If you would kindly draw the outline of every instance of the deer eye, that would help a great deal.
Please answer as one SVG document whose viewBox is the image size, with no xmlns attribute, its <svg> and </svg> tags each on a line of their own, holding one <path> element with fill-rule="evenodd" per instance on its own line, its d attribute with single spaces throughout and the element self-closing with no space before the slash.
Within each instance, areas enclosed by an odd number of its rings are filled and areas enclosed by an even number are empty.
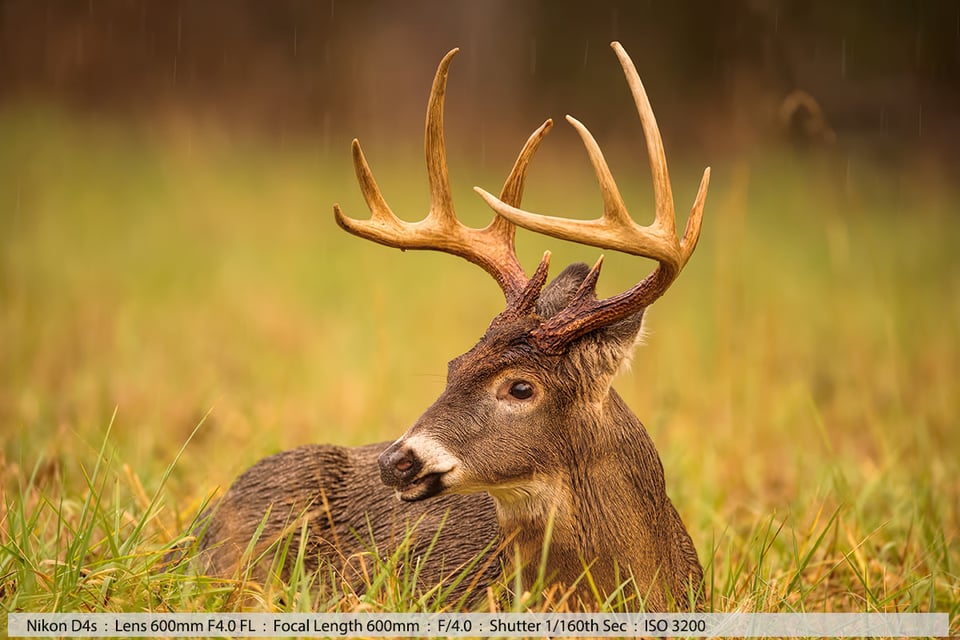
<svg viewBox="0 0 960 640">
<path fill-rule="evenodd" d="M 520 400 L 525 400 L 530 398 L 534 392 L 534 388 L 530 383 L 523 381 L 514 381 L 509 388 L 509 394 L 514 398 Z"/>
</svg>

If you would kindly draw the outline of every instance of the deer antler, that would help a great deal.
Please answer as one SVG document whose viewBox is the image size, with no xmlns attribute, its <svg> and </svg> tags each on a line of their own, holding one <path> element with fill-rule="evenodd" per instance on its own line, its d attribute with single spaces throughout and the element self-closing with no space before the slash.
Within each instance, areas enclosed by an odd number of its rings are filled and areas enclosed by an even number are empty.
<svg viewBox="0 0 960 640">
<path fill-rule="evenodd" d="M 425 149 L 431 204 L 427 216 L 418 223 L 405 222 L 394 214 L 383 197 L 356 138 L 352 144 L 354 165 L 362 193 L 371 213 L 371 219 L 363 221 L 347 218 L 338 205 L 334 205 L 335 218 L 340 227 L 353 234 L 394 248 L 444 251 L 464 258 L 481 267 L 495 279 L 503 291 L 509 307 L 519 300 L 529 297 L 525 292 L 530 284 L 517 258 L 514 245 L 515 225 L 506 218 L 498 216 L 484 229 L 469 228 L 457 219 L 453 204 L 447 166 L 443 127 L 444 99 L 449 66 L 458 49 L 453 49 L 442 60 L 435 75 L 428 104 L 425 131 Z M 553 125 L 549 118 L 528 139 L 503 187 L 499 201 L 511 206 L 519 205 L 530 160 L 543 138 Z"/>
<path fill-rule="evenodd" d="M 595 329 L 612 324 L 647 307 L 667 290 L 684 266 L 695 248 L 699 237 L 704 203 L 709 182 L 710 168 L 705 169 L 682 239 L 677 238 L 673 198 L 662 141 L 650 103 L 633 62 L 618 41 L 611 44 L 619 59 L 635 102 L 645 136 L 653 180 L 656 207 L 654 222 L 648 226 L 637 225 L 630 217 L 597 142 L 583 124 L 568 115 L 568 120 L 581 136 L 600 184 L 603 202 L 603 217 L 588 221 L 567 219 L 526 212 L 478 187 L 474 188 L 499 215 L 524 228 L 561 239 L 654 259 L 659 263 L 655 271 L 626 292 L 603 300 L 596 300 L 595 288 L 602 263 L 601 256 L 567 307 L 544 322 L 534 333 L 541 347 L 549 351 L 558 351 L 571 341 Z"/>
</svg>

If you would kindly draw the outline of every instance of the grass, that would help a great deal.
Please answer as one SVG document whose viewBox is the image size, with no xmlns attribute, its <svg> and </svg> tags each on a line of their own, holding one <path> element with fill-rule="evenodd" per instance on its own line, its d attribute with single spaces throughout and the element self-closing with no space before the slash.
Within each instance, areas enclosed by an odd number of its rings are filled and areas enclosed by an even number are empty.
<svg viewBox="0 0 960 640">
<path fill-rule="evenodd" d="M 441 392 L 446 361 L 470 347 L 502 304 L 497 288 L 481 270 L 445 255 L 403 254 L 349 237 L 334 226 L 330 204 L 338 200 L 351 215 L 366 215 L 349 167 L 348 144 L 280 147 L 178 130 L 151 133 L 45 111 L 0 112 L 0 478 L 0 604 L 6 611 L 293 610 L 426 610 L 389 565 L 374 567 L 369 594 L 331 594 L 323 576 L 295 575 L 289 584 L 205 580 L 162 570 L 158 562 L 215 492 L 264 455 L 307 442 L 363 443 L 394 438 Z M 649 315 L 650 336 L 616 386 L 650 431 L 662 455 L 670 494 L 687 524 L 707 570 L 710 611 L 948 611 L 953 635 L 960 632 L 960 393 L 960 263 L 953 254 L 960 229 L 958 192 L 905 173 L 887 174 L 856 159 L 840 172 L 822 158 L 737 160 L 716 160 L 701 245 L 681 279 Z M 565 151 L 548 143 L 531 176 L 526 205 L 565 214 L 597 210 L 599 200 L 587 165 L 561 166 Z M 388 199 L 410 219 L 426 209 L 422 172 L 412 161 L 377 162 L 378 149 L 368 154 Z M 471 171 L 467 162 L 455 163 L 455 198 L 468 221 L 487 216 L 468 186 L 497 184 L 511 160 L 505 155 Z M 627 198 L 641 220 L 651 202 L 642 157 L 613 149 L 614 168 Z M 530 268 L 545 247 L 554 251 L 554 264 L 595 259 L 598 251 L 520 234 L 520 259 Z M 650 266 L 616 254 L 606 262 L 601 294 L 625 289 Z M 692 199 L 699 167 L 673 166 L 678 207 Z M 517 596 L 512 608 L 557 607 L 557 594 Z"/>
</svg>

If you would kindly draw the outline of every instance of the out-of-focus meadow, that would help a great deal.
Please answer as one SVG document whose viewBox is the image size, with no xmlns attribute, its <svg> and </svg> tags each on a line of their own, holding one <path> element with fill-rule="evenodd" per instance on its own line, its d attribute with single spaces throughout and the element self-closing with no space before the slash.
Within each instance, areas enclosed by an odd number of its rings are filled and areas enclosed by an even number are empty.
<svg viewBox="0 0 960 640">
<path fill-rule="evenodd" d="M 349 215 L 366 217 L 349 161 L 349 135 L 239 136 L 170 117 L 150 126 L 22 103 L 0 113 L 0 605 L 18 610 L 133 610 L 210 602 L 202 594 L 143 590 L 163 549 L 185 529 L 203 501 L 260 457 L 306 442 L 356 444 L 396 438 L 443 389 L 446 361 L 468 349 L 503 305 L 498 288 L 483 271 L 443 253 L 399 252 L 351 237 L 335 226 L 330 205 L 339 201 Z M 709 155 L 690 144 L 670 165 L 680 217 L 684 217 L 704 165 L 714 168 L 700 245 L 678 282 L 649 313 L 647 342 L 615 385 L 652 434 L 663 459 L 669 489 L 707 567 L 710 603 L 717 610 L 949 610 L 956 634 L 960 597 L 960 436 L 960 259 L 960 195 L 940 165 L 895 167 L 832 146 L 796 154 L 776 145 L 751 153 Z M 600 197 L 584 153 L 565 124 L 558 124 L 535 159 L 524 204 L 533 211 L 594 218 Z M 491 115 L 481 158 L 449 133 L 455 202 L 464 221 L 479 226 L 490 217 L 470 186 L 498 187 L 534 122 L 497 128 Z M 426 210 L 426 188 L 414 117 L 402 137 L 361 139 L 385 195 L 402 218 L 419 219 Z M 649 221 L 653 201 L 637 124 L 622 132 L 594 126 L 635 219 Z M 600 252 L 519 232 L 520 258 L 529 271 L 545 248 L 554 252 L 554 273 L 571 260 L 594 261 Z M 608 254 L 599 289 L 607 295 L 626 289 L 652 269 L 646 260 Z M 427 64 L 417 91 L 395 99 L 422 109 L 433 64 Z M 458 59 L 451 75 L 450 123 L 462 117 L 456 112 Z M 267 595 L 261 601 L 267 610 L 295 606 Z M 599 65 L 614 66 L 613 55 L 598 45 Z M 672 120 L 652 96 L 661 123 Z M 591 126 L 591 113 L 573 112 Z"/>
</svg>

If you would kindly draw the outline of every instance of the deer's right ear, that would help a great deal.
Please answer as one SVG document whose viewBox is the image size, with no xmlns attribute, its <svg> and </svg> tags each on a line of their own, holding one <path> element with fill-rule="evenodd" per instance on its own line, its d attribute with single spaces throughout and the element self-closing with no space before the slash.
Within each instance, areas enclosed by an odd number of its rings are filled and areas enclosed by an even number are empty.
<svg viewBox="0 0 960 640">
<path fill-rule="evenodd" d="M 590 270 L 589 266 L 584 263 L 573 263 L 564 269 L 560 274 L 544 287 L 537 304 L 537 312 L 544 319 L 554 316 L 568 305 Z"/>
<path fill-rule="evenodd" d="M 583 336 L 584 340 L 593 347 L 586 347 L 586 353 L 594 362 L 593 367 L 598 371 L 607 371 L 611 377 L 629 366 L 635 347 L 642 338 L 645 307 L 612 324 L 601 327 Z M 545 319 L 551 318 L 568 306 L 590 271 L 588 265 L 581 263 L 574 263 L 569 266 L 544 288 L 537 305 L 537 310 L 540 316 Z"/>
<path fill-rule="evenodd" d="M 568 305 L 591 269 L 584 263 L 572 263 L 544 288 L 537 305 L 537 311 L 542 318 L 549 318 L 557 314 Z M 594 334 L 605 342 L 623 343 L 623 349 L 631 349 L 641 335 L 645 308 L 613 324 L 596 330 Z"/>
</svg>

